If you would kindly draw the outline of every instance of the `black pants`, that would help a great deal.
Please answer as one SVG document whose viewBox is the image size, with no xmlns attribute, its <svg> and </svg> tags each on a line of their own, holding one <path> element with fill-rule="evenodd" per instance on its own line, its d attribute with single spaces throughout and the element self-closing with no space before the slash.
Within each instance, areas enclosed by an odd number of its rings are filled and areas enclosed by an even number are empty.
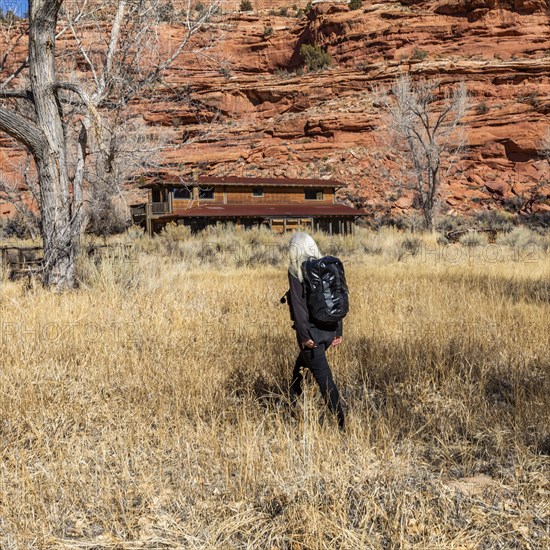
<svg viewBox="0 0 550 550">
<path fill-rule="evenodd" d="M 326 355 L 326 351 L 330 346 L 334 337 L 329 339 L 316 342 L 317 347 L 312 349 L 308 348 L 302 349 L 296 360 L 294 368 L 290 390 L 291 399 L 294 401 L 302 394 L 302 382 L 303 378 L 301 368 L 308 368 L 312 373 L 331 412 L 337 415 L 339 426 L 341 430 L 344 426 L 344 413 L 340 401 L 340 397 L 329 366 Z"/>
</svg>

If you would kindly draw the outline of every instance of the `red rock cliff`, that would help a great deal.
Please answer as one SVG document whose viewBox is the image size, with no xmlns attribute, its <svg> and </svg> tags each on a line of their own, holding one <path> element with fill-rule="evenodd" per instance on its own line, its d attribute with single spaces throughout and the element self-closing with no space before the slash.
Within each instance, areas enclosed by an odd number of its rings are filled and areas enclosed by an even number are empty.
<svg viewBox="0 0 550 550">
<path fill-rule="evenodd" d="M 349 185 L 342 195 L 355 201 L 392 209 L 396 214 L 410 208 L 410 195 L 399 193 L 391 182 L 395 160 L 388 151 L 380 109 L 373 100 L 372 86 L 386 85 L 404 70 L 414 75 L 440 78 L 443 87 L 465 80 L 472 102 L 466 120 L 469 148 L 463 160 L 445 180 L 442 189 L 442 210 L 448 212 L 471 212 L 483 209 L 521 207 L 534 184 L 550 180 L 549 166 L 538 150 L 550 123 L 550 16 L 544 0 L 442 0 L 434 2 L 364 2 L 362 9 L 350 11 L 346 4 L 316 3 L 308 16 L 294 17 L 296 8 L 288 8 L 288 16 L 278 15 L 278 3 L 264 4 L 265 9 L 247 14 L 232 12 L 217 23 L 220 39 L 207 58 L 182 57 L 171 70 L 164 85 L 132 106 L 135 116 L 141 116 L 153 130 L 162 132 L 171 142 L 161 161 L 167 171 L 202 172 L 227 175 L 331 176 Z M 317 43 L 329 52 L 333 60 L 331 68 L 315 73 L 302 72 L 299 50 L 302 43 Z M 178 37 L 178 29 L 166 25 L 160 30 L 167 44 Z M 0 136 L 0 163 L 10 155 L 10 142 Z M 550 211 L 547 199 L 523 208 Z M 192 107 L 183 98 L 183 89 L 191 91 Z M 541 195 L 550 194 L 548 182 Z"/>
</svg>

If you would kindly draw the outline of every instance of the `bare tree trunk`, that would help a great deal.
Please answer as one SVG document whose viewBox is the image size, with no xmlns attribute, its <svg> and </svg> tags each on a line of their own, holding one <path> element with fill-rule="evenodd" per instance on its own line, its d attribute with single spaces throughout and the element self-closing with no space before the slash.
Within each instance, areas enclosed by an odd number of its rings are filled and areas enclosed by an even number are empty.
<svg viewBox="0 0 550 550">
<path fill-rule="evenodd" d="M 430 232 L 434 230 L 434 205 L 429 203 L 431 201 L 426 201 L 422 207 L 422 212 L 424 220 L 425 229 Z"/>
<path fill-rule="evenodd" d="M 73 287 L 76 281 L 76 272 L 75 265 L 78 246 L 79 233 L 73 230 L 71 216 L 71 202 L 66 161 L 65 140 L 61 108 L 57 95 L 55 67 L 55 31 L 58 11 L 62 0 L 34 0 L 30 6 L 29 60 L 31 89 L 33 93 L 37 124 L 44 134 L 44 147 L 39 151 L 33 151 L 39 175 L 42 221 L 42 234 L 44 246 L 44 281 L 46 285 L 55 287 L 60 290 Z"/>
<path fill-rule="evenodd" d="M 428 172 L 428 183 L 426 195 L 423 201 L 422 208 L 425 224 L 426 231 L 434 231 L 434 221 L 435 215 L 434 210 L 435 210 L 438 187 L 439 179 L 437 170 L 429 167 Z"/>
</svg>

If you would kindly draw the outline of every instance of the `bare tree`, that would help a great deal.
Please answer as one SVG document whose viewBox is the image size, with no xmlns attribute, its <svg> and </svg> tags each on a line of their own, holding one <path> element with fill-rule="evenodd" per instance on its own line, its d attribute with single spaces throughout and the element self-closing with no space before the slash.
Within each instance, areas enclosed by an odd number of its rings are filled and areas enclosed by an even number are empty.
<svg viewBox="0 0 550 550">
<path fill-rule="evenodd" d="M 87 182 L 87 193 L 85 197 L 86 208 L 83 223 L 88 233 L 104 236 L 124 230 L 130 223 L 129 211 L 125 198 L 121 190 L 121 183 L 135 179 L 136 174 L 143 173 L 144 169 L 148 171 L 159 171 L 161 162 L 159 158 L 164 150 L 169 146 L 167 137 L 163 134 L 153 134 L 139 118 L 125 118 L 117 124 L 107 118 L 107 127 L 106 154 L 101 154 L 94 139 L 90 139 L 88 149 L 97 153 L 89 155 L 91 159 L 84 174 L 84 178 Z"/>
<path fill-rule="evenodd" d="M 84 184 L 87 171 L 108 188 L 117 189 L 119 174 L 116 169 L 116 159 L 121 152 L 116 130 L 125 124 L 132 100 L 158 84 L 164 73 L 189 46 L 192 39 L 218 9 L 215 3 L 198 13 L 188 0 L 178 15 L 182 30 L 178 43 L 169 51 L 162 53 L 157 25 L 169 15 L 159 0 L 118 0 L 115 5 L 104 2 L 81 0 L 63 9 L 63 0 L 32 0 L 30 4 L 28 27 L 28 57 L 0 83 L 0 99 L 25 101 L 30 108 L 27 116 L 12 105 L 0 106 L 0 129 L 18 141 L 32 154 L 38 175 L 41 230 L 44 246 L 44 283 L 60 290 L 73 287 L 76 282 L 76 260 L 79 253 L 81 231 L 86 222 L 84 214 Z M 92 76 L 84 82 L 71 75 L 71 65 L 77 57 Z M 87 44 L 77 24 L 96 21 L 96 38 Z M 74 50 L 57 48 L 56 39 L 64 34 L 73 37 Z M 30 86 L 14 88 L 17 78 L 28 69 Z M 89 171 L 90 156 L 93 160 L 93 169 Z M 108 29 L 107 40 L 101 35 Z"/>
<path fill-rule="evenodd" d="M 426 229 L 433 230 L 434 225 L 435 207 L 443 174 L 447 174 L 464 149 L 466 140 L 460 124 L 465 114 L 468 104 L 467 90 L 463 83 L 450 91 L 447 87 L 441 94 L 439 81 L 421 80 L 414 84 L 409 75 L 405 74 L 395 80 L 389 91 L 378 92 L 379 97 L 378 102 L 386 108 L 387 116 L 387 127 L 393 139 L 393 150 L 402 160 L 404 183 L 414 191 L 416 203 L 422 212 Z"/>
</svg>

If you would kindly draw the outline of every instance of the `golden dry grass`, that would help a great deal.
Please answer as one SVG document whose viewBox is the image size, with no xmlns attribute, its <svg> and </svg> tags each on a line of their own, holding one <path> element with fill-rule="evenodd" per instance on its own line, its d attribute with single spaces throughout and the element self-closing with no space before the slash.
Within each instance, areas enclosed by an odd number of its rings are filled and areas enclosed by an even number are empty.
<svg viewBox="0 0 550 550">
<path fill-rule="evenodd" d="M 311 378 L 295 415 L 290 412 L 285 392 L 296 351 L 287 309 L 277 301 L 286 289 L 283 241 L 255 231 L 240 237 L 219 232 L 195 239 L 174 228 L 171 235 L 152 240 L 138 238 L 135 257 L 83 263 L 81 289 L 61 295 L 5 280 L 0 289 L 1 340 L 0 417 L 2 456 L 0 475 L 0 548 L 256 548 L 277 549 L 366 548 L 502 549 L 550 547 L 550 355 L 550 258 L 542 237 L 535 250 L 511 241 L 502 245 L 503 256 L 494 262 L 481 247 L 440 247 L 431 236 L 418 243 L 416 237 L 387 232 L 334 239 L 318 236 L 323 248 L 345 258 L 353 302 L 341 348 L 331 351 L 330 360 L 348 411 L 348 430 L 341 435 L 324 409 Z"/>
</svg>

